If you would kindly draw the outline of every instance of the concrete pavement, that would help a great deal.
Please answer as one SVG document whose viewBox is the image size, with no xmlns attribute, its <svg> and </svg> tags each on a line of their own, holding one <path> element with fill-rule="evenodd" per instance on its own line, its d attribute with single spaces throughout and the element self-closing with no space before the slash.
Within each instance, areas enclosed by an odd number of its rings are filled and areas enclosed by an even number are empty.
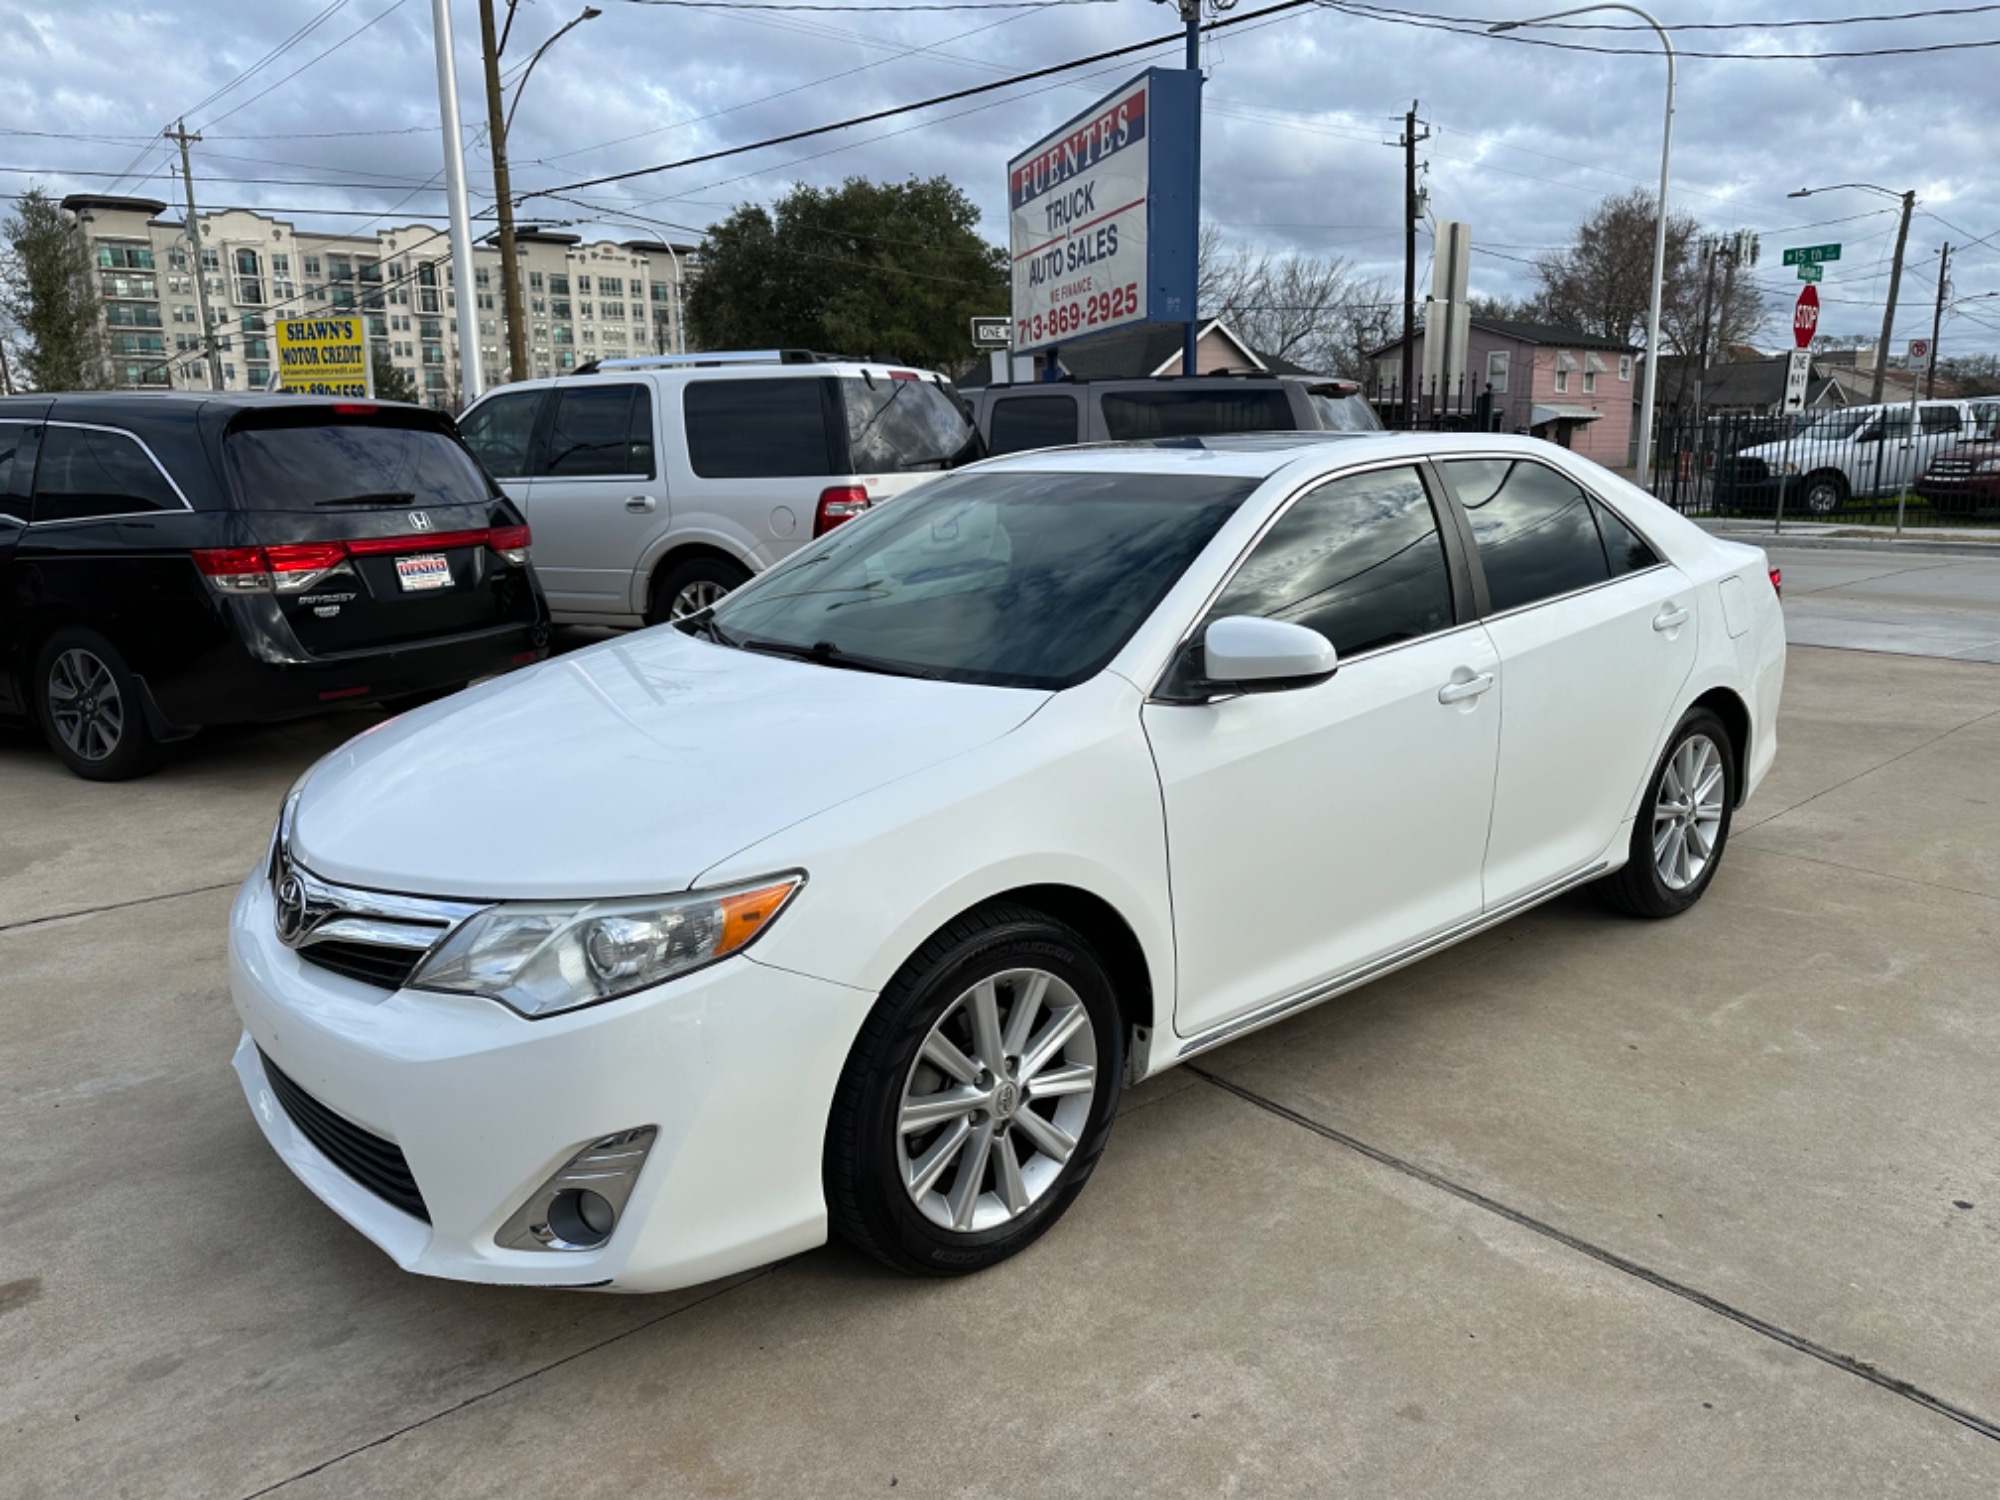
<svg viewBox="0 0 2000 1500">
<path fill-rule="evenodd" d="M 2000 1252 L 2000 995 L 2000 793 L 2000 666 L 1806 647 L 1793 652 L 1778 769 L 1742 818 L 1711 896 L 1681 921 L 1645 925 L 1564 901 L 1134 1091 L 1091 1186 L 1064 1223 L 1018 1261 L 968 1282 L 905 1282 L 836 1246 L 732 1282 L 658 1298 L 610 1298 L 464 1287 L 407 1277 L 312 1199 L 267 1151 L 226 1065 L 235 1030 L 223 984 L 225 890 L 257 856 L 283 786 L 352 723 L 242 739 L 219 770 L 194 757 L 131 789 L 73 784 L 23 745 L 0 745 L 0 1442 L 10 1495 L 916 1494 L 1990 1495 L 2000 1490 L 2000 1318 L 1990 1296 Z"/>
<path fill-rule="evenodd" d="M 1791 643 L 2000 663 L 2000 546 L 1983 553 L 1931 554 L 1897 547 L 1839 551 L 1767 544 L 1761 539 L 1743 537 L 1766 547 L 1784 574 L 1788 633 Z"/>
</svg>

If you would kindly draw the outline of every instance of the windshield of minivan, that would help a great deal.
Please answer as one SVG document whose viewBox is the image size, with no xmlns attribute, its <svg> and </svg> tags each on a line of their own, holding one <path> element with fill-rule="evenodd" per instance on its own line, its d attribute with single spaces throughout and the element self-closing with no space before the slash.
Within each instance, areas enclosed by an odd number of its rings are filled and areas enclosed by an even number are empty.
<svg viewBox="0 0 2000 1500">
<path fill-rule="evenodd" d="M 1218 475 L 974 472 L 925 486 L 837 529 L 789 562 L 740 589 L 717 606 L 706 631 L 721 644 L 813 659 L 825 665 L 975 683 L 1057 690 L 1094 676 L 1116 653 L 1256 484 L 1254 479 Z"/>
<path fill-rule="evenodd" d="M 839 381 L 847 426 L 852 472 L 877 474 L 946 469 L 971 457 L 977 434 L 963 412 L 939 384 L 921 379 L 875 377 L 871 380 L 846 376 Z"/>
<path fill-rule="evenodd" d="M 415 508 L 488 503 L 493 491 L 471 456 L 449 437 L 435 430 L 348 422 L 246 428 L 230 432 L 223 449 L 242 506 L 257 510 L 303 510 L 400 505 Z"/>
</svg>

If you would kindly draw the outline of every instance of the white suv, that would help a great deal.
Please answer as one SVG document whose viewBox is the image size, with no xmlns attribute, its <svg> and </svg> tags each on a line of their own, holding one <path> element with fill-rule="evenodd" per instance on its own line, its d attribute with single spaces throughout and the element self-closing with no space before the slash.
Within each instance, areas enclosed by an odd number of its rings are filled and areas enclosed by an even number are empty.
<svg viewBox="0 0 2000 1500">
<path fill-rule="evenodd" d="M 952 388 L 936 373 L 791 350 L 606 359 L 563 378 L 514 383 L 492 391 L 459 419 L 464 439 L 526 515 L 534 532 L 534 564 L 555 621 L 632 626 L 683 617 L 698 611 L 839 522 L 979 454 L 979 440 Z"/>
</svg>

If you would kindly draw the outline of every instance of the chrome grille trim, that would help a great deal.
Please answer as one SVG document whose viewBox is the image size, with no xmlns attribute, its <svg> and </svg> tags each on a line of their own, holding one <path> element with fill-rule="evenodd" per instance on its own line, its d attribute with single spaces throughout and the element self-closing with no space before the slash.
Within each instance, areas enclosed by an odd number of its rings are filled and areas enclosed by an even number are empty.
<svg viewBox="0 0 2000 1500">
<path fill-rule="evenodd" d="M 405 979 L 432 949 L 465 920 L 489 907 L 490 903 L 447 900 L 362 889 L 326 881 L 292 859 L 284 842 L 274 850 L 271 881 L 276 907 L 273 920 L 279 940 L 305 959 L 377 987 L 392 987 L 387 977 L 400 973 Z M 363 975 L 352 960 L 358 951 L 370 960 Z"/>
</svg>

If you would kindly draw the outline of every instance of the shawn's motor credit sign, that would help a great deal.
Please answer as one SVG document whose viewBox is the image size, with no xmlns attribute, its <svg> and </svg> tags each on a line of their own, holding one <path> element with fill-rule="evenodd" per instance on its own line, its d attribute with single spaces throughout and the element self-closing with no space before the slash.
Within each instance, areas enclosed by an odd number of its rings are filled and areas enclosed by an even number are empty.
<svg viewBox="0 0 2000 1500">
<path fill-rule="evenodd" d="M 1195 214 L 1199 164 L 1199 77 L 1189 72 L 1150 69 L 1008 163 L 1014 348 L 1021 352 L 1145 321 L 1188 322 L 1194 317 Z"/>
<path fill-rule="evenodd" d="M 365 397 L 372 393 L 372 375 L 362 316 L 354 313 L 320 317 L 279 318 L 275 326 L 280 388 L 295 393 L 336 396 Z"/>
</svg>

